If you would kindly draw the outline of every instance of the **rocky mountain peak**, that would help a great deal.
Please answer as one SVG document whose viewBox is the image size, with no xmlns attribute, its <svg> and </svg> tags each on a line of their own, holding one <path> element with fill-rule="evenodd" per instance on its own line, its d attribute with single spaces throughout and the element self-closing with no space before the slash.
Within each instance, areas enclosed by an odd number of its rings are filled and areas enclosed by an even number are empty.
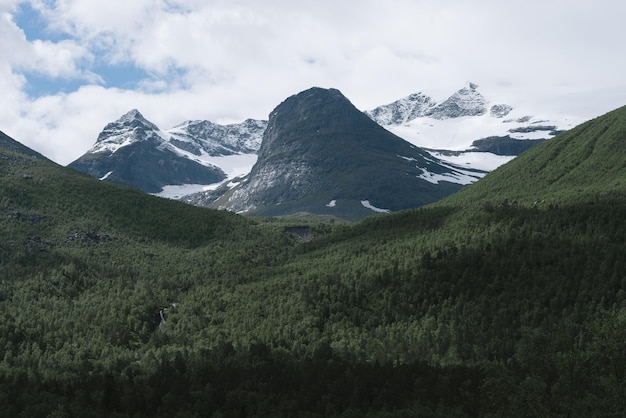
<svg viewBox="0 0 626 418">
<path fill-rule="evenodd" d="M 169 141 L 173 145 L 199 156 L 203 151 L 212 156 L 242 154 L 255 154 L 259 149 L 265 129 L 268 121 L 248 119 L 241 123 L 222 125 L 205 120 L 195 120 L 185 122 L 165 131 L 170 137 Z"/>
<path fill-rule="evenodd" d="M 470 82 L 464 87 L 426 113 L 426 115 L 437 119 L 445 119 L 466 116 L 479 116 L 485 114 L 488 110 L 487 106 L 488 102 L 478 90 L 478 85 Z"/>
<path fill-rule="evenodd" d="M 383 126 L 394 125 L 400 125 L 408 122 L 418 117 L 424 116 L 424 114 L 436 104 L 431 98 L 423 93 L 415 93 L 389 104 L 378 107 L 370 111 L 365 112 L 368 116 Z"/>
<path fill-rule="evenodd" d="M 488 112 L 488 102 L 478 90 L 478 85 L 469 81 L 465 86 L 446 99 L 439 102 L 434 100 L 429 96 L 421 92 L 412 94 L 396 101 L 365 112 L 369 117 L 383 126 L 397 126 L 406 124 L 420 117 L 429 117 L 440 120 L 468 116 L 480 116 Z M 500 118 L 507 114 L 512 108 L 502 105 L 494 110 Z"/>
<path fill-rule="evenodd" d="M 148 120 L 136 109 L 132 109 L 117 120 L 113 124 L 132 127 L 137 127 L 139 126 L 153 130 L 159 130 L 159 128 L 153 123 Z"/>
<path fill-rule="evenodd" d="M 296 141 L 299 145 L 304 145 L 308 142 L 327 141 L 340 142 L 351 136 L 350 129 L 359 127 L 361 123 L 369 124 L 373 121 L 356 109 L 352 103 L 337 89 L 326 89 L 315 87 L 290 97 L 277 106 L 270 116 L 259 152 L 259 160 L 273 149 L 289 147 Z"/>
<path fill-rule="evenodd" d="M 115 121 L 107 124 L 99 135 L 96 142 L 106 141 L 112 137 L 118 137 L 121 135 L 127 135 L 131 134 L 136 140 L 140 140 L 144 139 L 148 136 L 148 132 L 156 132 L 160 130 L 155 124 L 149 121 L 136 109 L 132 109 Z"/>
<path fill-rule="evenodd" d="M 221 181 L 227 176 L 221 169 L 213 165 L 185 157 L 182 150 L 193 153 L 193 149 L 177 148 L 168 135 L 147 119 L 136 109 L 132 109 L 117 120 L 106 125 L 92 148 L 68 166 L 99 179 L 134 187 L 150 193 L 160 193 L 164 186 L 190 184 L 196 182 L 210 184 Z"/>
</svg>

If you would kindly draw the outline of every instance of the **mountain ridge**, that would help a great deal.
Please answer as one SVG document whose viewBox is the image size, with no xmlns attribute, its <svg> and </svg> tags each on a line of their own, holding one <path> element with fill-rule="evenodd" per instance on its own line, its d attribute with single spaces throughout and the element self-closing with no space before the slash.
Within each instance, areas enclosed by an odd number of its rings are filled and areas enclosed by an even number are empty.
<svg viewBox="0 0 626 418">
<path fill-rule="evenodd" d="M 175 197 L 194 204 L 207 205 L 249 174 L 261 151 L 263 134 L 269 121 L 248 119 L 239 124 L 221 125 L 205 120 L 186 121 L 163 131 L 145 118 L 134 108 L 117 121 L 106 125 L 93 147 L 69 166 L 101 179 L 127 185 L 167 197 Z M 470 83 L 443 100 L 436 100 L 423 93 L 415 93 L 387 105 L 363 112 L 386 129 L 416 146 L 426 149 L 434 159 L 444 161 L 447 165 L 482 171 L 489 171 L 536 144 L 552 137 L 565 128 L 561 122 L 528 116 L 505 104 L 492 104 L 481 93 L 477 84 Z M 127 153 L 141 155 L 141 162 L 129 157 L 119 158 Z M 328 119 L 337 122 L 342 118 L 327 114 Z M 152 142 L 147 141 L 142 135 L 149 135 Z M 125 145 L 137 148 L 124 150 Z M 166 171 L 163 163 L 170 165 Z M 113 155 L 121 149 L 121 155 Z M 135 167 L 123 167 L 126 163 Z M 143 140 L 144 146 L 137 145 Z"/>
</svg>

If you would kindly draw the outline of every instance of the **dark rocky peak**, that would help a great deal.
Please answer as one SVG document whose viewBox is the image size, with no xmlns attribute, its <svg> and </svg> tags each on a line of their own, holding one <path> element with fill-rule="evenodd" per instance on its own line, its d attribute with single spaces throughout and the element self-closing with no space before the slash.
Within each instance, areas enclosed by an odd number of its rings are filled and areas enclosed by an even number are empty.
<svg viewBox="0 0 626 418">
<path fill-rule="evenodd" d="M 308 125 L 313 122 L 318 123 L 327 121 L 326 126 L 333 122 L 344 118 L 348 107 L 350 111 L 353 107 L 346 97 L 339 91 L 335 89 L 326 89 L 315 87 L 299 93 L 288 98 L 276 107 L 270 115 L 269 125 L 268 128 L 278 126 L 289 126 L 298 125 L 304 122 Z"/>
<path fill-rule="evenodd" d="M 355 137 L 364 126 L 381 128 L 366 115 L 357 109 L 339 90 L 314 87 L 290 97 L 277 106 L 270 116 L 268 124 L 259 153 L 260 157 L 265 153 L 277 146 L 288 147 L 295 141 L 301 143 L 309 141 L 331 141 L 339 143 L 346 139 Z"/>
</svg>

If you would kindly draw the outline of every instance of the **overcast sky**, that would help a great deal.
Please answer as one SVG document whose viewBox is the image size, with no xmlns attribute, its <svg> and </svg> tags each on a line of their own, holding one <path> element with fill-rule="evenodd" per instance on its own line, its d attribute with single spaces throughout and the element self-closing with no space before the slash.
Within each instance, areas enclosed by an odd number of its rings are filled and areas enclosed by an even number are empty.
<svg viewBox="0 0 626 418">
<path fill-rule="evenodd" d="M 359 109 L 366 110 L 422 90 L 442 100 L 471 80 L 488 99 L 550 112 L 567 112 L 589 119 L 626 104 L 626 57 L 624 53 L 626 4 L 623 0 L 320 0 L 314 1 L 271 0 L 0 0 L 0 130 L 63 165 L 85 153 L 104 126 L 134 107 L 164 130 L 189 119 L 206 119 L 219 123 L 239 122 L 247 118 L 266 119 L 273 108 L 289 96 L 313 86 L 339 88 Z"/>
</svg>

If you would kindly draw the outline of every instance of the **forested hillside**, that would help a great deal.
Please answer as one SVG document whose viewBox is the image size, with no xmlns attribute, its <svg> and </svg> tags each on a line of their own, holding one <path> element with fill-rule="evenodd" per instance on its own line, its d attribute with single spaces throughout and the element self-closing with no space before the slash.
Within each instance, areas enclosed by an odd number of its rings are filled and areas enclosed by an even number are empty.
<svg viewBox="0 0 626 418">
<path fill-rule="evenodd" d="M 515 160 L 517 175 L 507 164 L 450 199 L 430 207 L 373 217 L 356 224 L 324 223 L 298 218 L 247 219 L 230 213 L 197 208 L 96 181 L 43 160 L 0 150 L 0 351 L 0 416 L 256 416 L 595 417 L 622 416 L 626 408 L 626 201 L 624 189 L 625 110 L 621 109 L 537 146 Z"/>
</svg>

